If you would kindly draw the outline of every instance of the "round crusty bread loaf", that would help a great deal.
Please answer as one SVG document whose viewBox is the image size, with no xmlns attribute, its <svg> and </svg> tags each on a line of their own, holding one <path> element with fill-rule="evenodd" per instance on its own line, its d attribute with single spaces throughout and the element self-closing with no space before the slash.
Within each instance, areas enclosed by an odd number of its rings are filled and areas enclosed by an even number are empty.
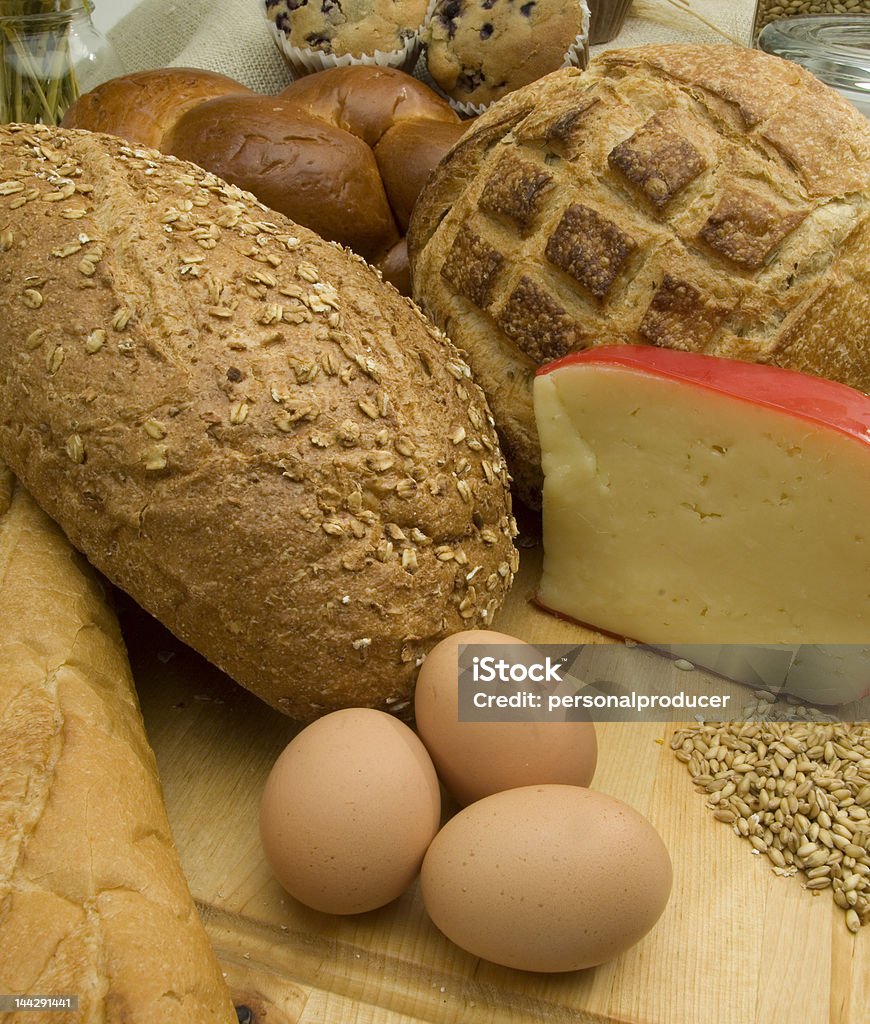
<svg viewBox="0 0 870 1024">
<path fill-rule="evenodd" d="M 195 166 L 88 132 L 13 126 L 0 129 L 0 353 L 0 452 L 41 504 L 96 566 L 184 640 L 279 710 L 303 718 L 350 704 L 399 709 L 407 702 L 421 657 L 444 634 L 491 622 L 517 567 L 507 476 L 485 400 L 453 346 L 364 262 L 263 207 L 247 194 Z"/>
<path fill-rule="evenodd" d="M 723 46 L 672 45 L 605 52 L 586 71 L 562 70 L 508 96 L 485 113 L 439 166 L 415 207 L 408 238 L 414 294 L 419 303 L 467 354 L 476 377 L 487 393 L 519 491 L 531 503 L 540 502 L 541 470 L 531 397 L 531 380 L 538 365 L 592 344 L 645 343 L 785 366 L 870 391 L 870 126 L 853 107 L 798 66 L 756 51 Z"/>
</svg>

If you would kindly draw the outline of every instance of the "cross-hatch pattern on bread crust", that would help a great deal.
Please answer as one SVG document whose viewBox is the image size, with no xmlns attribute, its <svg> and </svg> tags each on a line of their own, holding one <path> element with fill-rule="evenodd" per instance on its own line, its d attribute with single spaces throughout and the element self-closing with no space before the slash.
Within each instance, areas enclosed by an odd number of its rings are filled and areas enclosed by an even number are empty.
<svg viewBox="0 0 870 1024">
<path fill-rule="evenodd" d="M 484 188 L 479 201 L 479 208 L 490 214 L 505 216 L 524 232 L 532 226 L 546 193 L 553 185 L 553 175 L 528 161 L 522 161 L 509 153 L 502 157 Z"/>
<path fill-rule="evenodd" d="M 513 340 L 520 350 L 536 361 L 541 363 L 561 357 L 580 345 L 583 337 L 582 327 L 567 313 L 564 307 L 528 275 L 523 274 L 496 319 L 503 332 Z"/>
<path fill-rule="evenodd" d="M 606 296 L 637 245 L 636 240 L 621 230 L 615 222 L 604 217 L 593 208 L 578 203 L 568 206 L 547 242 L 545 252 L 551 263 L 567 272 L 597 298 L 602 299 Z"/>
<path fill-rule="evenodd" d="M 608 164 L 621 172 L 627 180 L 637 186 L 657 209 L 663 207 L 682 189 L 697 177 L 706 167 L 703 156 L 685 136 L 685 132 L 691 130 L 691 123 L 681 121 L 671 111 L 667 114 L 656 114 L 626 140 L 613 148 L 608 155 Z"/>
</svg>

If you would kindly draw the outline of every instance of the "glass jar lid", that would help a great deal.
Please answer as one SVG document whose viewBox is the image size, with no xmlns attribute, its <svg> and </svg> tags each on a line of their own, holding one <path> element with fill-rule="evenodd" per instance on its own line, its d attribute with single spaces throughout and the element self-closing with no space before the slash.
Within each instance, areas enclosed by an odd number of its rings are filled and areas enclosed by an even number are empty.
<svg viewBox="0 0 870 1024">
<path fill-rule="evenodd" d="M 870 14 L 858 15 L 816 15 L 793 17 L 778 20 L 766 25 L 759 35 L 758 46 L 764 51 L 798 63 L 838 91 L 870 119 Z"/>
</svg>

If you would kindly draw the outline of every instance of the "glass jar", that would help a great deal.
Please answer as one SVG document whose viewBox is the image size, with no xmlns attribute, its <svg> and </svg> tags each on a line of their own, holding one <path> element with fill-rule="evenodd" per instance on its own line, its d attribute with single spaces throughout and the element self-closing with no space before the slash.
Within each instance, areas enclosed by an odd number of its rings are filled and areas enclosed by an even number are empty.
<svg viewBox="0 0 870 1024">
<path fill-rule="evenodd" d="M 812 0 L 756 0 L 755 12 L 752 33 L 752 42 L 755 44 L 762 29 L 769 23 L 788 17 L 804 17 L 812 15 L 861 15 L 870 14 L 870 0 L 825 0 L 819 3 Z"/>
<path fill-rule="evenodd" d="M 587 0 L 590 11 L 590 25 L 589 42 L 591 46 L 608 42 L 615 38 L 621 30 L 633 0 Z"/>
<path fill-rule="evenodd" d="M 58 124 L 69 105 L 82 93 L 123 72 L 112 45 L 95 29 L 91 19 L 92 4 L 86 0 L 0 0 L 0 123 L 19 122 Z"/>
<path fill-rule="evenodd" d="M 870 17 L 861 16 L 812 16 L 779 20 L 766 26 L 759 36 L 758 45 L 764 51 L 794 61 L 837 90 L 870 119 Z"/>
</svg>

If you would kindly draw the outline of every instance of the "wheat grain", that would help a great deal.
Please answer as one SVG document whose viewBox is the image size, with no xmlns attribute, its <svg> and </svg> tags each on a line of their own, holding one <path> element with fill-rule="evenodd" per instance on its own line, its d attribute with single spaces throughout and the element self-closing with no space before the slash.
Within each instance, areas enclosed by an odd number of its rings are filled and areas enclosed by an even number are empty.
<svg viewBox="0 0 870 1024">
<path fill-rule="evenodd" d="M 755 708 L 762 720 L 719 724 L 702 723 L 677 730 L 668 742 L 677 759 L 686 764 L 696 788 L 704 794 L 716 820 L 730 825 L 735 833 L 748 839 L 756 854 L 768 856 L 774 871 L 782 876 L 804 871 L 804 887 L 814 894 L 830 888 L 835 904 L 846 912 L 847 926 L 854 932 L 870 919 L 870 831 L 864 806 L 870 794 L 870 724 L 843 724 L 816 713 L 800 715 L 801 708 L 787 707 L 799 720 L 783 721 L 776 718 L 782 706 L 760 698 Z"/>
</svg>

